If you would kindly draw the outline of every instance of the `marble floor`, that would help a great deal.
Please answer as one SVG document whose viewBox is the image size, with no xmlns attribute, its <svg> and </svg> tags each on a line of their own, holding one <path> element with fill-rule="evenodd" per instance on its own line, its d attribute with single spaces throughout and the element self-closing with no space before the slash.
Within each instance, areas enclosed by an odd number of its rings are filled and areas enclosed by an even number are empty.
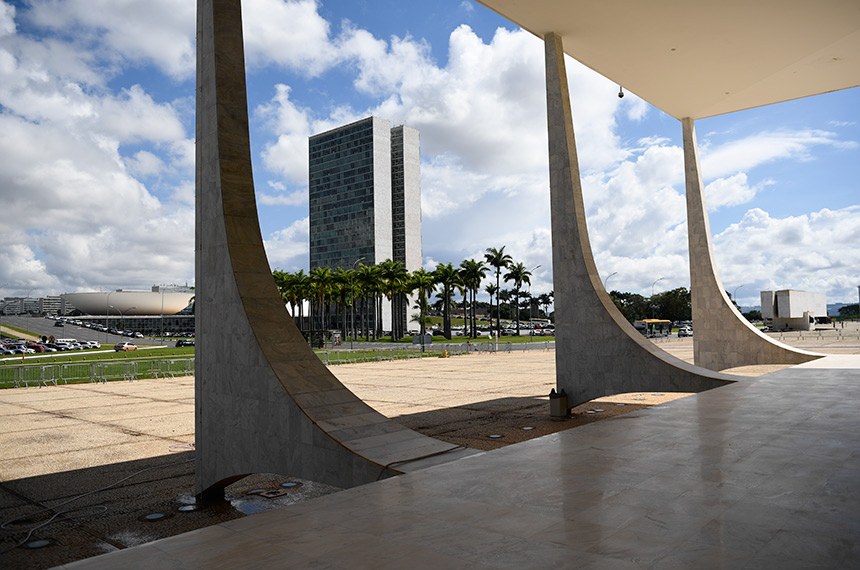
<svg viewBox="0 0 860 570">
<path fill-rule="evenodd" d="M 70 564 L 67 568 L 471 568 L 860 568 L 860 356 L 837 356 L 744 381 L 694 396 L 302 503 Z"/>
</svg>

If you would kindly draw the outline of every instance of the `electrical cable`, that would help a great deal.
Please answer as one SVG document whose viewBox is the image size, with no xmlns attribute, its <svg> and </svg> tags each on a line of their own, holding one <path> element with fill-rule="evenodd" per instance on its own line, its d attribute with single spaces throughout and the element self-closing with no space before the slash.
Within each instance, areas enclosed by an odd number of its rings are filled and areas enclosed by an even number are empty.
<svg viewBox="0 0 860 570">
<path fill-rule="evenodd" d="M 0 529 L 13 531 L 22 529 L 8 528 L 18 521 L 26 518 L 29 519 L 46 511 L 55 513 L 50 518 L 30 528 L 25 538 L 10 549 L 4 550 L 0 554 L 4 554 L 25 544 L 30 538 L 35 531 L 48 525 L 61 515 L 90 508 L 102 508 L 105 513 L 108 507 L 101 505 L 95 505 L 91 507 L 81 507 L 60 511 L 59 508 L 88 496 L 105 491 L 117 486 L 126 481 L 152 470 L 175 466 L 183 465 L 197 460 L 193 458 L 190 459 L 166 465 L 159 465 L 146 468 L 133 473 L 108 485 L 73 497 L 53 507 L 44 507 L 40 510 L 28 515 L 24 515 L 11 519 L 0 524 Z M 69 518 L 77 518 L 84 515 L 76 515 Z"/>
</svg>

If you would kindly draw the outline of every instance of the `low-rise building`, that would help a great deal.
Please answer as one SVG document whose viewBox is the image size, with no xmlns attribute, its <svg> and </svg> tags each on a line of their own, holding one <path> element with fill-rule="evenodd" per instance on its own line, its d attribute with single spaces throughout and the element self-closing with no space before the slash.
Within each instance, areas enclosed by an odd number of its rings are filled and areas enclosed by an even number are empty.
<svg viewBox="0 0 860 570">
<path fill-rule="evenodd" d="M 775 291 L 761 291 L 761 312 L 763 320 L 775 330 L 813 330 L 816 324 L 828 322 L 826 299 L 825 294 L 796 290 L 787 289 Z"/>
</svg>

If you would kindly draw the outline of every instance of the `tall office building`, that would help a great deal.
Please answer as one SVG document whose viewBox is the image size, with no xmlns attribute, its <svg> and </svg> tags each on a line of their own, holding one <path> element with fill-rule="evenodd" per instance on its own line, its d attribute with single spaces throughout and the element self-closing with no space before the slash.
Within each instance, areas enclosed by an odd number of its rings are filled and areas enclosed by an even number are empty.
<svg viewBox="0 0 860 570">
<path fill-rule="evenodd" d="M 417 130 L 402 125 L 392 129 L 389 121 L 376 117 L 369 118 L 309 137 L 310 269 L 325 266 L 350 269 L 360 260 L 369 266 L 390 259 L 402 261 L 410 272 L 421 267 L 421 237 L 419 135 Z M 388 307 L 384 304 L 383 327 L 390 331 L 391 319 Z M 399 317 L 405 327 L 407 316 L 406 309 Z"/>
</svg>

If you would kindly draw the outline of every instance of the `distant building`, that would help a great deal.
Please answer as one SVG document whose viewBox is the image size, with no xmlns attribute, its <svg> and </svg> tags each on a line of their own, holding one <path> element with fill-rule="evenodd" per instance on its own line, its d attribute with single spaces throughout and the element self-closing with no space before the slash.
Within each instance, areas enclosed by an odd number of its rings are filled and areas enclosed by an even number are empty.
<svg viewBox="0 0 860 570">
<path fill-rule="evenodd" d="M 421 267 L 421 236 L 419 134 L 417 130 L 403 126 L 391 128 L 389 121 L 376 117 L 368 118 L 309 137 L 309 203 L 310 269 L 326 266 L 351 269 L 360 261 L 368 265 L 376 264 L 388 259 L 403 262 L 409 272 Z M 391 330 L 390 307 L 387 303 L 383 305 L 383 329 Z M 400 316 L 402 327 L 407 324 L 406 310 Z"/>
<path fill-rule="evenodd" d="M 817 322 L 829 322 L 825 294 L 788 289 L 776 291 L 761 291 L 761 308 L 762 318 L 776 330 L 813 330 Z"/>
</svg>

